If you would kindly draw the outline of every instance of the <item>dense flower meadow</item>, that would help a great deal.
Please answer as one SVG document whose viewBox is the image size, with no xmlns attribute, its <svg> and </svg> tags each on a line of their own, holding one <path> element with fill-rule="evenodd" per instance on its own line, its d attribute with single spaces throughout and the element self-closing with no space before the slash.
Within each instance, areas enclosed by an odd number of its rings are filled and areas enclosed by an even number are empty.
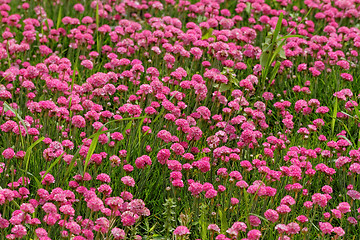
<svg viewBox="0 0 360 240">
<path fill-rule="evenodd" d="M 360 114 L 358 105 L 360 94 L 360 0 L 190 0 L 163 0 L 159 1 L 137 0 L 97 0 L 93 1 L 57 0 L 0 0 L 0 239 L 69 240 L 167 239 L 182 240 L 223 240 L 358 239 L 360 215 Z"/>
</svg>

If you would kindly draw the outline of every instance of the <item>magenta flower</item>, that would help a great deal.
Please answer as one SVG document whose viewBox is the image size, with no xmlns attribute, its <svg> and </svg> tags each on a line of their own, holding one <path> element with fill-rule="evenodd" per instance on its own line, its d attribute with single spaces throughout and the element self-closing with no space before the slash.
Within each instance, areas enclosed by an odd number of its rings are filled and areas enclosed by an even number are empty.
<svg viewBox="0 0 360 240">
<path fill-rule="evenodd" d="M 189 234 L 190 234 L 190 233 L 189 229 L 185 226 L 179 226 L 174 230 L 173 234 L 176 236 L 183 236 Z"/>
</svg>

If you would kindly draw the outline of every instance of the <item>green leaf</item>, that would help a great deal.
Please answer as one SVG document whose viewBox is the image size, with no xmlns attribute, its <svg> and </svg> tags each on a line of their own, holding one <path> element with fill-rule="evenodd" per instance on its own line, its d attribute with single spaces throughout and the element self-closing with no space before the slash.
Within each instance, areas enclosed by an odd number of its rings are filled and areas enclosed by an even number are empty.
<svg viewBox="0 0 360 240">
<path fill-rule="evenodd" d="M 122 133 L 124 136 L 126 134 L 126 130 L 132 129 L 131 128 L 132 122 L 131 121 L 129 122 L 128 123 Z"/>
<path fill-rule="evenodd" d="M 219 92 L 223 92 L 228 90 L 232 88 L 231 87 L 230 84 L 226 84 L 222 83 L 221 85 L 220 83 Z"/>
<path fill-rule="evenodd" d="M 202 37 L 202 40 L 209 39 L 211 37 L 216 37 L 212 35 L 214 29 L 213 28 L 209 28 L 206 32 Z"/>
<path fill-rule="evenodd" d="M 285 51 L 284 48 L 281 48 L 279 54 L 280 58 L 285 59 L 286 59 Z"/>
<path fill-rule="evenodd" d="M 247 1 L 245 10 L 248 15 L 252 14 L 251 13 L 251 3 L 248 2 Z"/>
<path fill-rule="evenodd" d="M 97 49 L 98 53 L 100 53 L 101 47 L 101 43 L 99 38 L 99 34 L 97 32 Z"/>
<path fill-rule="evenodd" d="M 9 42 L 7 42 L 6 45 L 6 52 L 8 63 L 9 68 L 11 68 L 11 63 L 9 49 L 8 51 L 9 47 Z"/>
<path fill-rule="evenodd" d="M 358 106 L 354 105 L 354 107 L 355 113 L 358 118 L 356 118 L 359 123 L 360 113 Z"/>
<path fill-rule="evenodd" d="M 197 23 L 200 23 L 205 21 L 208 19 L 203 15 L 198 15 L 197 19 Z"/>
<path fill-rule="evenodd" d="M 340 135 L 339 134 L 339 138 L 343 138 L 345 140 L 352 146 L 354 146 L 354 143 L 353 145 L 352 141 L 349 140 L 346 136 Z M 344 123 L 342 124 L 345 126 L 346 126 Z M 348 132 L 347 126 L 346 129 Z"/>
<path fill-rule="evenodd" d="M 73 92 L 73 90 L 76 74 L 77 69 L 75 66 L 75 69 L 73 71 L 72 78 L 71 87 L 70 94 L 74 93 Z M 69 101 L 69 109 L 71 108 L 72 98 L 72 94 Z"/>
<path fill-rule="evenodd" d="M 331 131 L 333 135 L 334 133 L 334 129 L 337 116 L 338 108 L 338 100 L 336 97 L 333 109 L 333 112 L 331 124 Z"/>
<path fill-rule="evenodd" d="M 87 167 L 89 163 L 91 157 L 94 152 L 98 142 L 99 137 L 103 132 L 99 130 L 95 135 L 94 138 L 93 138 L 88 151 L 85 161 L 83 172 L 84 175 L 86 172 Z"/>
<path fill-rule="evenodd" d="M 265 222 L 269 222 L 270 221 L 265 218 L 259 215 L 252 213 L 249 214 L 255 216 L 256 216 L 261 219 L 265 221 Z"/>
<path fill-rule="evenodd" d="M 277 39 L 277 41 L 284 40 L 285 39 L 298 37 L 299 38 L 307 38 L 307 36 L 299 35 L 287 35 L 282 37 L 281 37 Z"/>
<path fill-rule="evenodd" d="M 207 228 L 208 226 L 206 214 L 208 210 L 207 211 L 208 207 L 209 206 L 205 205 L 206 204 L 200 206 L 200 213 L 199 224 L 201 228 L 201 238 L 203 239 L 207 239 Z"/>
<path fill-rule="evenodd" d="M 264 51 L 263 51 L 260 57 L 260 66 L 261 64 L 263 71 L 267 65 L 267 64 L 269 60 L 270 55 L 270 51 L 267 49 Z"/>
<path fill-rule="evenodd" d="M 162 117 L 165 110 L 165 108 L 162 108 L 162 110 L 160 112 L 153 121 L 155 123 L 160 117 L 161 115 Z"/>
<path fill-rule="evenodd" d="M 46 171 L 42 178 L 40 182 L 42 182 L 45 177 L 54 166 L 60 161 L 62 157 L 65 153 L 64 151 L 50 166 Z"/>
<path fill-rule="evenodd" d="M 278 19 L 275 29 L 272 40 L 272 43 L 275 44 L 275 42 L 276 42 L 281 28 L 283 17 L 283 13 L 281 12 Z"/>
<path fill-rule="evenodd" d="M 46 26 L 48 31 L 50 31 L 49 22 L 48 24 L 48 19 L 45 20 L 45 24 Z"/>
<path fill-rule="evenodd" d="M 117 120 L 110 121 L 106 123 L 94 134 L 89 137 L 89 139 L 92 139 L 87 155 L 85 159 L 84 169 L 83 170 L 83 174 L 85 173 L 89 162 L 91 157 L 94 152 L 97 145 L 98 141 L 100 135 L 111 131 L 112 130 L 102 131 L 102 130 L 105 126 L 111 123 L 122 121 L 138 119 L 142 119 L 147 117 L 148 116 L 143 116 L 143 117 L 125 118 Z M 130 125 L 130 128 L 132 123 L 133 122 L 129 122 L 127 125 L 131 124 Z M 75 156 L 74 157 L 75 159 Z"/>
<path fill-rule="evenodd" d="M 99 27 L 99 4 L 97 1 L 96 10 L 96 21 L 97 31 Z"/>
<path fill-rule="evenodd" d="M 68 177 L 68 175 L 72 170 L 75 165 L 75 161 L 77 160 L 77 156 L 79 155 L 79 152 L 81 148 L 78 148 L 78 149 L 74 155 L 65 173 L 65 178 L 63 179 L 67 179 Z M 83 173 L 82 169 L 80 168 L 81 175 Z M 80 164 L 81 166 L 81 163 Z"/>
<path fill-rule="evenodd" d="M 354 105 L 355 112 L 356 116 L 357 116 L 356 121 L 359 122 L 360 114 L 360 112 L 358 106 Z M 359 148 L 360 146 L 360 130 L 359 130 L 358 145 L 357 147 Z"/>
<path fill-rule="evenodd" d="M 239 87 L 238 79 L 230 77 L 229 81 L 234 85 L 237 87 Z"/>
<path fill-rule="evenodd" d="M 15 109 L 14 109 L 6 102 L 4 102 L 4 112 L 8 111 L 9 110 L 16 115 L 16 117 L 23 125 L 25 129 L 27 135 L 28 133 L 28 131 L 26 125 L 24 121 Z"/>
<path fill-rule="evenodd" d="M 37 177 L 35 177 L 32 173 L 28 172 L 25 172 L 26 171 L 22 169 L 18 169 L 21 171 L 25 173 L 26 174 L 27 174 L 33 177 L 37 184 L 38 188 L 42 188 L 42 185 Z"/>
<path fill-rule="evenodd" d="M 141 132 L 142 128 L 141 128 L 143 124 L 145 119 L 141 119 L 141 121 L 138 127 L 138 143 L 140 147 L 141 139 Z"/>
<path fill-rule="evenodd" d="M 268 63 L 268 67 L 270 66 L 273 61 L 274 61 L 276 57 L 279 53 L 280 51 L 283 47 L 285 43 L 285 40 L 283 40 L 273 53 L 269 62 Z"/>
<path fill-rule="evenodd" d="M 28 172 L 29 166 L 30 156 L 33 148 L 40 143 L 46 138 L 44 137 L 39 138 L 36 142 L 35 142 L 31 145 L 30 146 L 30 147 L 26 149 L 26 154 L 25 152 L 24 160 L 26 165 L 25 166 L 25 172 Z"/>
<path fill-rule="evenodd" d="M 225 234 L 225 233 L 228 228 L 228 224 L 225 212 L 222 212 L 222 211 L 219 207 L 218 211 L 221 223 L 221 233 L 224 234 Z"/>
<path fill-rule="evenodd" d="M 62 13 L 62 8 L 61 6 L 58 12 L 58 14 L 56 28 L 59 29 L 61 23 Z"/>
<path fill-rule="evenodd" d="M 278 60 L 275 65 L 271 74 L 270 82 L 270 84 L 272 80 L 275 79 L 276 76 L 278 72 L 281 65 L 281 64 Z"/>
</svg>

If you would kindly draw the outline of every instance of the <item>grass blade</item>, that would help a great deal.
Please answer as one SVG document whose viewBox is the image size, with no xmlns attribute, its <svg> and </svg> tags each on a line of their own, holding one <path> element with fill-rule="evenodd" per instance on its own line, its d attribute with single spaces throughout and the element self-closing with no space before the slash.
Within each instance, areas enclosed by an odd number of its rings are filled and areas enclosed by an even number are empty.
<svg viewBox="0 0 360 240">
<path fill-rule="evenodd" d="M 17 119 L 22 123 L 25 129 L 27 135 L 28 133 L 28 131 L 26 125 L 24 121 L 15 109 L 14 109 L 6 102 L 4 102 L 4 112 L 8 111 L 9 110 L 15 114 Z"/>
<path fill-rule="evenodd" d="M 228 228 L 228 224 L 226 216 L 226 213 L 221 211 L 220 207 L 219 210 L 218 209 L 221 225 L 221 233 L 224 234 Z"/>
<path fill-rule="evenodd" d="M 94 152 L 98 142 L 99 136 L 103 133 L 102 131 L 99 131 L 95 134 L 94 138 L 93 138 L 88 151 L 85 161 L 84 165 L 83 174 L 87 173 L 86 172 L 87 167 L 91 157 Z"/>
<path fill-rule="evenodd" d="M 278 35 L 279 35 L 282 23 L 283 17 L 283 13 L 280 13 L 275 29 L 272 40 L 272 42 L 274 45 L 277 40 Z"/>
<path fill-rule="evenodd" d="M 59 29 L 61 23 L 62 11 L 62 7 L 60 7 L 58 14 L 57 20 L 56 29 Z"/>
<path fill-rule="evenodd" d="M 39 138 L 37 141 L 36 141 L 28 148 L 26 150 L 25 157 L 24 155 L 25 165 L 26 163 L 25 168 L 25 173 L 27 173 L 29 168 L 30 156 L 33 148 L 40 143 L 46 138 L 44 137 Z"/>
<path fill-rule="evenodd" d="M 65 153 L 64 151 L 50 166 L 46 171 L 42 178 L 40 182 L 42 182 L 45 177 L 54 166 L 60 161 L 62 157 Z"/>
<path fill-rule="evenodd" d="M 336 97 L 334 105 L 332 118 L 331 125 L 331 133 L 334 134 L 334 129 L 337 116 L 338 108 L 338 100 Z"/>
<path fill-rule="evenodd" d="M 112 130 L 102 131 L 102 130 L 105 126 L 111 123 L 119 121 L 132 120 L 137 119 L 141 119 L 147 117 L 145 116 L 141 117 L 129 118 L 127 118 L 116 120 L 115 120 L 108 122 L 101 127 L 97 132 L 89 137 L 89 138 L 93 138 L 88 151 L 85 161 L 83 173 L 85 173 L 89 162 L 91 157 L 94 152 L 97 145 L 98 141 L 100 135 L 111 131 Z M 131 123 L 130 121 L 130 127 L 131 125 L 132 121 Z"/>
</svg>

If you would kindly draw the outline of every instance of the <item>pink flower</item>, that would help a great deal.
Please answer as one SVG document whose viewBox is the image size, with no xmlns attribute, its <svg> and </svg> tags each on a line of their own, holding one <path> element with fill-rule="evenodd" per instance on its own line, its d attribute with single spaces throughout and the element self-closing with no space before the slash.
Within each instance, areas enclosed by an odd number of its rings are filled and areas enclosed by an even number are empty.
<svg viewBox="0 0 360 240">
<path fill-rule="evenodd" d="M 303 223 L 308 222 L 308 218 L 305 216 L 303 215 L 301 215 L 296 218 L 299 222 Z"/>
<path fill-rule="evenodd" d="M 47 231 L 43 228 L 37 228 L 35 231 L 36 236 L 39 238 L 43 237 L 47 237 L 48 235 Z"/>
<path fill-rule="evenodd" d="M 192 194 L 194 196 L 199 195 L 203 190 L 203 188 L 202 184 L 201 184 L 198 182 L 194 182 L 192 183 L 191 183 L 188 189 Z"/>
<path fill-rule="evenodd" d="M 319 206 L 324 207 L 327 205 L 327 201 L 328 201 L 325 195 L 324 194 L 316 193 L 312 196 L 312 200 L 314 204 L 318 204 Z"/>
<path fill-rule="evenodd" d="M 341 60 L 339 61 L 335 64 L 346 70 L 348 70 L 350 67 L 349 61 L 348 63 L 346 60 Z"/>
<path fill-rule="evenodd" d="M 121 178 L 121 180 L 124 184 L 128 186 L 133 187 L 135 186 L 135 182 L 133 178 L 129 176 L 125 176 Z"/>
<path fill-rule="evenodd" d="M 111 233 L 113 236 L 115 240 L 125 239 L 126 235 L 125 231 L 119 228 L 115 227 L 111 230 Z"/>
<path fill-rule="evenodd" d="M 353 80 L 353 76 L 351 74 L 345 73 L 341 73 L 340 75 L 342 79 L 346 80 L 347 81 L 352 82 Z"/>
<path fill-rule="evenodd" d="M 205 160 L 201 160 L 193 162 L 192 166 L 193 164 L 193 166 L 198 168 L 200 171 L 204 173 L 210 171 L 211 166 L 209 162 Z"/>
<path fill-rule="evenodd" d="M 219 229 L 218 225 L 214 224 L 209 224 L 207 229 L 211 231 L 217 232 L 220 233 L 220 227 Z"/>
<path fill-rule="evenodd" d="M 75 127 L 80 128 L 84 128 L 86 124 L 86 123 L 85 119 L 81 116 L 80 115 L 76 115 L 72 117 L 72 123 Z"/>
<path fill-rule="evenodd" d="M 231 204 L 232 205 L 237 205 L 239 202 L 240 201 L 236 198 L 231 198 L 231 202 L 230 200 Z"/>
<path fill-rule="evenodd" d="M 360 200 L 360 193 L 358 191 L 354 190 L 349 190 L 347 193 L 348 197 L 349 196 L 354 200 Z"/>
<path fill-rule="evenodd" d="M 42 208 L 45 212 L 49 214 L 50 213 L 55 213 L 57 212 L 57 208 L 56 207 L 53 203 L 45 203 Z"/>
<path fill-rule="evenodd" d="M 55 183 L 55 178 L 50 174 L 49 173 L 44 176 L 41 174 L 45 174 L 43 172 L 39 173 L 42 175 L 40 176 L 44 178 L 43 179 L 41 183 L 44 185 L 49 185 L 53 183 Z"/>
<path fill-rule="evenodd" d="M 26 228 L 22 225 L 15 225 L 11 230 L 11 231 L 14 235 L 17 238 L 21 238 L 25 236 L 26 236 L 27 232 Z"/>
<path fill-rule="evenodd" d="M 209 189 L 205 194 L 205 197 L 209 199 L 215 198 L 217 195 L 217 191 L 213 189 Z"/>
<path fill-rule="evenodd" d="M 28 213 L 34 213 L 35 211 L 34 206 L 29 203 L 24 203 L 22 204 L 21 204 L 20 208 L 23 212 Z"/>
<path fill-rule="evenodd" d="M 272 209 L 269 209 L 265 211 L 264 215 L 266 219 L 272 222 L 274 222 L 278 221 L 279 217 L 279 214 L 277 213 L 278 212 Z"/>
<path fill-rule="evenodd" d="M 64 205 L 59 208 L 60 212 L 61 212 L 66 215 L 73 216 L 74 216 L 75 212 L 74 208 L 72 206 L 68 205 Z"/>
<path fill-rule="evenodd" d="M 78 3 L 74 5 L 74 9 L 79 12 L 81 13 L 85 11 L 83 10 L 85 10 L 83 5 L 79 3 Z"/>
<path fill-rule="evenodd" d="M 98 180 L 102 182 L 109 183 L 110 183 L 111 179 L 110 179 L 109 175 L 105 174 L 106 173 L 102 173 L 100 174 L 95 178 Z"/>
<path fill-rule="evenodd" d="M 83 60 L 81 63 L 81 65 L 88 69 L 92 69 L 93 68 L 93 64 L 92 61 L 88 60 Z"/>
<path fill-rule="evenodd" d="M 261 224 L 261 220 L 256 216 L 250 215 L 249 218 L 250 225 L 256 227 L 260 225 Z"/>
<path fill-rule="evenodd" d="M 332 233 L 333 232 L 338 236 L 340 237 L 345 235 L 345 231 L 340 227 L 335 227 L 332 229 Z"/>
<path fill-rule="evenodd" d="M 255 229 L 251 230 L 250 230 L 247 235 L 247 236 L 249 240 L 256 240 L 260 239 L 260 238 L 262 235 L 260 231 Z"/>
<path fill-rule="evenodd" d="M 12 159 L 15 155 L 15 153 L 13 149 L 12 148 L 8 148 L 6 149 L 2 152 L 2 156 L 6 159 Z"/>
<path fill-rule="evenodd" d="M 331 234 L 331 233 L 333 229 L 332 225 L 330 223 L 326 222 L 319 222 L 319 226 L 321 231 L 322 231 L 323 234 Z"/>
<path fill-rule="evenodd" d="M 296 203 L 295 200 L 290 196 L 289 195 L 285 196 L 285 197 L 281 199 L 281 204 L 290 205 L 294 205 Z"/>
<path fill-rule="evenodd" d="M 337 209 L 341 211 L 341 213 L 346 214 L 344 213 L 351 212 L 351 207 L 349 203 L 347 202 L 341 202 L 337 207 Z"/>
<path fill-rule="evenodd" d="M 285 214 L 291 212 L 291 208 L 286 205 L 280 205 L 280 206 L 276 208 L 276 211 L 281 214 Z"/>
<path fill-rule="evenodd" d="M 190 234 L 190 233 L 189 229 L 185 226 L 179 226 L 174 230 L 173 234 L 176 236 L 183 236 L 189 234 Z"/>
<path fill-rule="evenodd" d="M 145 155 L 144 155 L 140 157 L 139 157 L 135 160 L 135 164 L 137 168 L 141 169 L 145 168 L 146 165 L 151 165 L 152 163 L 151 158 L 149 156 Z"/>
<path fill-rule="evenodd" d="M 103 209 L 104 207 L 103 202 L 100 198 L 96 197 L 92 197 L 87 203 L 87 207 L 88 207 L 93 211 L 99 211 Z"/>
<path fill-rule="evenodd" d="M 298 223 L 294 222 L 290 223 L 287 226 L 287 232 L 289 235 L 293 235 L 299 233 L 301 229 Z"/>
<path fill-rule="evenodd" d="M 166 163 L 169 158 L 171 154 L 170 150 L 166 149 L 162 149 L 158 152 L 157 156 L 157 160 L 163 165 Z"/>
<path fill-rule="evenodd" d="M 134 212 L 126 211 L 125 212 L 121 214 L 121 221 L 124 227 L 125 226 L 130 226 L 134 225 L 136 221 L 139 217 L 138 215 L 133 213 Z"/>
</svg>

